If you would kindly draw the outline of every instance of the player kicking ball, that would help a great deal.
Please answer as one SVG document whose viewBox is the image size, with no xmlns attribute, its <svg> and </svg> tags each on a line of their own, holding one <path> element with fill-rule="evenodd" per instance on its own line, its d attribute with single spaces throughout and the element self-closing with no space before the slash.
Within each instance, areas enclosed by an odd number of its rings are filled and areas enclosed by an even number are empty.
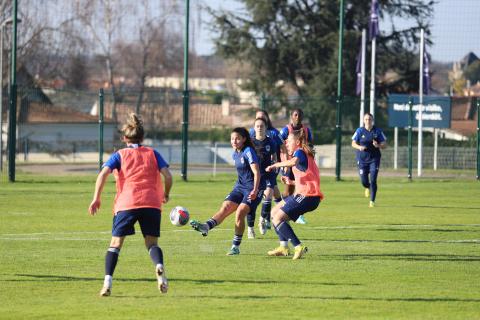
<svg viewBox="0 0 480 320">
<path fill-rule="evenodd" d="M 290 253 L 288 245 L 289 238 L 294 248 L 293 261 L 302 258 L 308 249 L 298 238 L 289 223 L 289 221 L 296 221 L 300 215 L 313 211 L 317 208 L 323 198 L 323 195 L 320 190 L 320 181 L 319 170 L 314 159 L 314 152 L 308 144 L 303 130 L 290 132 L 286 141 L 286 147 L 291 159 L 276 163 L 266 168 L 266 171 L 269 172 L 281 167 L 291 167 L 295 180 L 295 193 L 283 200 L 285 201 L 276 205 L 272 210 L 273 223 L 280 241 L 280 246 L 275 249 L 268 252 L 268 256 L 288 256 Z"/>
</svg>

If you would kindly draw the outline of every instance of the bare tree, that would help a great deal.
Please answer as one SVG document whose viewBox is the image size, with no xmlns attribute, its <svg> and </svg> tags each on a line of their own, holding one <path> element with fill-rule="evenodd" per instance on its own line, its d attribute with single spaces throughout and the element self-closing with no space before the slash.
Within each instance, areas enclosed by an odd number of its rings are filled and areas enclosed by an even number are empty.
<svg viewBox="0 0 480 320">
<path fill-rule="evenodd" d="M 133 41 L 118 43 L 117 50 L 122 57 L 122 61 L 125 65 L 125 69 L 131 72 L 135 77 L 135 83 L 139 90 L 136 105 L 136 112 L 139 113 L 142 104 L 145 91 L 145 84 L 146 78 L 150 75 L 157 75 L 173 69 L 179 68 L 178 52 L 181 52 L 182 44 L 182 37 L 180 33 L 176 31 L 174 26 L 178 25 L 179 11 L 177 0 L 162 1 L 158 6 L 152 6 L 152 1 L 148 0 L 140 0 L 131 9 L 133 19 L 130 23 L 130 28 L 134 37 Z"/>
<path fill-rule="evenodd" d="M 116 62 L 113 59 L 113 50 L 115 41 L 121 38 L 122 23 L 124 17 L 127 12 L 124 0 L 76 0 L 76 12 L 77 16 L 84 25 L 94 41 L 93 47 L 105 58 L 105 66 L 108 80 L 112 94 L 112 105 L 111 118 L 117 122 L 116 108 L 117 100 L 116 88 L 114 79 L 115 67 Z"/>
</svg>

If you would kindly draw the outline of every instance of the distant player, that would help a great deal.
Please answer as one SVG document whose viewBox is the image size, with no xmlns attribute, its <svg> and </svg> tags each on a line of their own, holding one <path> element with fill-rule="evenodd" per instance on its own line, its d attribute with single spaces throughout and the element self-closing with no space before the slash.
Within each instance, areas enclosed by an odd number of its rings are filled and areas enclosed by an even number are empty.
<svg viewBox="0 0 480 320">
<path fill-rule="evenodd" d="M 133 112 L 122 129 L 123 139 L 127 147 L 114 153 L 103 166 L 102 170 L 97 177 L 93 199 L 89 207 L 89 213 L 95 216 L 101 204 L 101 194 L 108 176 L 114 171 L 117 191 L 114 202 L 114 213 L 111 242 L 105 258 L 105 274 L 104 285 L 100 292 L 100 296 L 109 296 L 111 292 L 113 275 L 124 240 L 127 235 L 135 234 L 134 224 L 138 221 L 143 235 L 146 247 L 154 264 L 159 289 L 162 293 L 166 293 L 168 289 L 168 283 L 166 278 L 162 251 L 158 245 L 158 238 L 160 234 L 161 206 L 169 200 L 169 195 L 172 184 L 172 178 L 166 162 L 156 150 L 140 145 L 144 137 L 144 131 L 142 122 Z"/>
<path fill-rule="evenodd" d="M 290 119 L 290 123 L 283 128 L 280 132 L 279 137 L 282 143 L 287 139 L 288 135 L 294 131 L 299 130 L 304 131 L 304 135 L 307 139 L 307 143 L 313 145 L 313 136 L 310 129 L 302 123 L 304 116 L 303 110 L 299 108 L 291 110 Z M 284 197 L 291 196 L 294 192 L 295 184 L 293 175 L 291 169 L 285 168 L 282 171 L 282 180 L 285 184 L 285 190 Z M 282 152 L 281 157 L 282 162 L 283 161 L 289 158 L 285 147 L 281 147 Z M 305 224 L 306 220 L 304 218 L 302 214 L 296 222 L 300 224 Z"/>
<path fill-rule="evenodd" d="M 266 170 L 268 172 L 281 167 L 287 167 L 291 168 L 295 179 L 295 193 L 284 200 L 284 203 L 277 204 L 272 210 L 273 223 L 280 241 L 280 246 L 277 248 L 268 252 L 269 256 L 289 256 L 288 240 L 290 240 L 294 248 L 294 252 L 293 261 L 300 258 L 308 251 L 307 247 L 303 245 L 294 232 L 288 221 L 296 221 L 299 216 L 316 209 L 323 198 L 320 188 L 320 181 L 319 170 L 314 159 L 314 153 L 311 147 L 307 142 L 304 129 L 290 133 L 285 143 L 288 152 L 291 156 L 289 159 L 269 166 Z"/>
<path fill-rule="evenodd" d="M 234 151 L 233 158 L 238 175 L 238 178 L 232 190 L 225 199 L 219 211 L 203 224 L 193 219 L 190 223 L 193 229 L 202 233 L 203 236 L 207 236 L 209 231 L 218 225 L 222 223 L 225 218 L 235 212 L 235 231 L 231 249 L 226 254 L 230 256 L 240 254 L 239 246 L 240 246 L 245 228 L 245 218 L 248 213 L 255 210 L 262 198 L 263 192 L 265 189 L 265 182 L 261 177 L 259 165 L 259 160 L 247 129 L 239 127 L 232 130 L 231 135 L 231 144 Z"/>
<path fill-rule="evenodd" d="M 255 147 L 256 153 L 259 159 L 260 169 L 261 174 L 266 182 L 266 189 L 264 193 L 263 205 L 262 207 L 261 216 L 259 220 L 259 229 L 261 234 L 264 235 L 267 230 L 271 228 L 270 214 L 272 197 L 274 192 L 274 189 L 277 184 L 276 179 L 277 175 L 277 171 L 269 172 L 265 172 L 266 168 L 277 161 L 277 146 L 274 142 L 273 139 L 266 135 L 267 127 L 266 121 L 262 118 L 257 118 L 254 123 L 254 136 L 252 137 L 252 141 Z M 250 211 L 247 216 L 248 232 L 248 238 L 255 238 L 254 224 L 256 211 Z"/>
<path fill-rule="evenodd" d="M 380 166 L 381 153 L 380 150 L 386 148 L 386 138 L 382 130 L 373 125 L 373 117 L 370 113 L 366 113 L 363 118 L 364 122 L 364 126 L 357 129 L 352 137 L 352 147 L 356 149 L 356 158 L 361 182 L 365 189 L 365 197 L 370 197 L 369 207 L 374 207 L 376 198 L 377 188 L 377 178 Z"/>
</svg>

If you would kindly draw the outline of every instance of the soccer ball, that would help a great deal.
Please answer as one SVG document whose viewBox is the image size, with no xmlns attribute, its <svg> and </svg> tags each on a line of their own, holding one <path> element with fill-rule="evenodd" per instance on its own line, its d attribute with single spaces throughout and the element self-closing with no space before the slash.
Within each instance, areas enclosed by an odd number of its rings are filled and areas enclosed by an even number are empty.
<svg viewBox="0 0 480 320">
<path fill-rule="evenodd" d="M 173 225 L 178 226 L 183 226 L 187 224 L 189 220 L 189 213 L 187 209 L 181 206 L 176 206 L 171 210 L 170 215 L 170 220 Z"/>
</svg>

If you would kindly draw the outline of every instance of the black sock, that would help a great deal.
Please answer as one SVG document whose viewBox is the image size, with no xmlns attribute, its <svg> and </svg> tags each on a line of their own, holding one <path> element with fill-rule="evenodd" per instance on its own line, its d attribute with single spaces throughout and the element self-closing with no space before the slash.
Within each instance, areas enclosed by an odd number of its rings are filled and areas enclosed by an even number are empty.
<svg viewBox="0 0 480 320">
<path fill-rule="evenodd" d="M 155 266 L 159 264 L 162 264 L 163 266 L 163 253 L 161 249 L 158 245 L 153 245 L 148 249 L 151 259 Z"/>
<path fill-rule="evenodd" d="M 263 200 L 261 215 L 264 219 L 267 219 L 267 221 L 270 221 L 271 204 L 271 200 L 265 200 L 264 202 Z"/>
<path fill-rule="evenodd" d="M 210 218 L 210 219 L 206 221 L 207 226 L 208 224 L 209 230 L 214 228 L 218 224 L 216 220 L 212 218 Z"/>
<path fill-rule="evenodd" d="M 120 250 L 119 248 L 109 247 L 106 254 L 105 261 L 105 275 L 108 275 L 113 276 L 114 271 L 118 260 Z"/>
</svg>

